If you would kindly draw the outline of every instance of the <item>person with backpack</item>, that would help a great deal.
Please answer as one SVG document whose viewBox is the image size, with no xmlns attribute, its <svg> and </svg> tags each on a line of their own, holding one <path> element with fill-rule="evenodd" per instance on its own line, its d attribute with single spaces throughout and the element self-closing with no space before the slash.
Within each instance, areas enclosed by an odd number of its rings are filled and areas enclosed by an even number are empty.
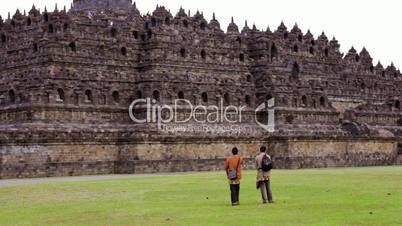
<svg viewBox="0 0 402 226">
<path fill-rule="evenodd" d="M 260 149 L 260 153 L 258 154 L 256 158 L 257 178 L 257 189 L 259 188 L 261 191 L 262 199 L 264 204 L 269 203 L 274 203 L 272 193 L 270 182 L 271 171 L 273 167 L 273 163 L 271 158 L 267 153 L 267 149 L 264 145 Z"/>
<path fill-rule="evenodd" d="M 232 206 L 236 206 L 240 204 L 239 199 L 240 185 L 240 181 L 242 177 L 243 159 L 238 153 L 238 150 L 235 146 L 232 150 L 232 156 L 228 157 L 225 162 L 225 165 L 224 165 L 229 183 L 230 187 L 231 197 Z"/>
</svg>

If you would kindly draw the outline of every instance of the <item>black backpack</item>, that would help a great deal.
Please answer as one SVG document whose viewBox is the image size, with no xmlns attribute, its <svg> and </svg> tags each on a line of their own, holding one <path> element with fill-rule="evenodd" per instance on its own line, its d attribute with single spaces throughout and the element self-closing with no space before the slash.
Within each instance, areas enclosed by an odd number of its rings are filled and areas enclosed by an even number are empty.
<svg viewBox="0 0 402 226">
<path fill-rule="evenodd" d="M 265 154 L 262 159 L 261 167 L 262 171 L 267 172 L 271 170 L 272 170 L 273 166 L 273 163 L 271 159 Z"/>
</svg>

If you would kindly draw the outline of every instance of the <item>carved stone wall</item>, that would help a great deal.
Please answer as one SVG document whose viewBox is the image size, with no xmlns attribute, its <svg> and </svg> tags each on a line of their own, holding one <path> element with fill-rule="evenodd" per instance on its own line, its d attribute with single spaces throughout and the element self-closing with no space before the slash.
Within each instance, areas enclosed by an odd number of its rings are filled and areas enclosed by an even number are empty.
<svg viewBox="0 0 402 226">
<path fill-rule="evenodd" d="M 0 149 L 1 163 L 0 178 L 42 177 L 55 176 L 93 174 L 136 173 L 176 172 L 222 170 L 225 158 L 229 155 L 231 148 L 235 146 L 239 148 L 241 154 L 246 160 L 245 169 L 252 169 L 256 166 L 254 159 L 258 152 L 261 144 L 267 145 L 275 163 L 275 168 L 286 168 L 290 169 L 347 166 L 373 166 L 394 164 L 401 159 L 395 148 L 396 144 L 392 142 L 383 142 L 358 140 L 354 141 L 320 141 L 314 140 L 294 141 L 285 140 L 281 141 L 260 141 L 239 143 L 235 141 L 176 143 L 168 143 L 158 142 L 131 144 L 77 144 L 65 145 L 61 144 L 45 145 L 32 145 L 4 146 Z"/>
<path fill-rule="evenodd" d="M 282 22 L 275 31 L 259 29 L 246 25 L 240 30 L 233 20 L 224 33 L 215 15 L 208 22 L 201 12 L 190 15 L 182 8 L 174 15 L 160 5 L 150 14 L 142 15 L 130 0 L 75 0 L 71 10 L 61 9 L 41 12 L 34 7 L 27 13 L 18 12 L 6 19 L 0 18 L 0 173 L 3 178 L 129 172 L 150 172 L 218 169 L 232 145 L 238 145 L 250 163 L 259 145 L 269 143 L 273 145 L 278 167 L 289 168 L 393 164 L 400 163 L 395 144 L 402 141 L 401 72 L 392 64 L 384 68 L 380 63 L 374 65 L 371 56 L 365 48 L 358 52 L 353 48 L 344 55 L 339 50 L 340 45 L 335 38 L 331 40 L 323 33 L 316 38 L 308 31 L 304 33 L 295 25 L 290 31 Z M 185 99 L 194 105 L 219 105 L 219 111 L 228 105 L 245 106 L 241 122 L 233 124 L 224 121 L 201 126 L 194 119 L 182 124 L 168 123 L 159 128 L 153 123 L 137 124 L 129 119 L 128 108 L 132 100 L 152 98 L 159 105 L 173 105 L 175 99 Z M 268 121 L 267 110 L 256 115 L 255 108 L 275 97 L 275 133 L 269 133 L 259 126 L 256 120 Z M 176 113 L 183 119 L 191 113 L 187 108 L 181 106 Z M 134 114 L 143 117 L 147 114 L 145 105 L 135 109 Z"/>
</svg>

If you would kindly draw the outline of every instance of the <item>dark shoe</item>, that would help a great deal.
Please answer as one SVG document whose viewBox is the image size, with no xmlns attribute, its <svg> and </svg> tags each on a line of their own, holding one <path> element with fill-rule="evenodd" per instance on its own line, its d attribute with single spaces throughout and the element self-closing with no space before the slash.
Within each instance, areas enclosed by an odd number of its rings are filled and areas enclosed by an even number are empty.
<svg viewBox="0 0 402 226">
<path fill-rule="evenodd" d="M 234 202 L 236 203 L 232 203 L 232 206 L 237 206 L 241 203 L 238 202 Z"/>
<path fill-rule="evenodd" d="M 276 203 L 272 200 L 268 202 L 272 204 L 273 203 Z"/>
<path fill-rule="evenodd" d="M 267 204 L 269 202 L 265 200 L 264 199 L 263 204 Z"/>
</svg>

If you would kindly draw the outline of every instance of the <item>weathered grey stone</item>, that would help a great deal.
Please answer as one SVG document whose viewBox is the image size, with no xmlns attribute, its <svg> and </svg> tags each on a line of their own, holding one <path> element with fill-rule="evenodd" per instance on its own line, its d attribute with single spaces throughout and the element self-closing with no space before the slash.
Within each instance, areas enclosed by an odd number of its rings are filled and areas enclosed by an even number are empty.
<svg viewBox="0 0 402 226">
<path fill-rule="evenodd" d="M 116 173 L 156 172 L 221 169 L 223 160 L 233 146 L 238 146 L 248 161 L 248 168 L 253 166 L 252 160 L 260 145 L 268 145 L 275 159 L 277 168 L 294 168 L 401 164 L 402 127 L 401 100 L 402 75 L 393 64 L 385 68 L 379 62 L 375 67 L 366 48 L 359 53 L 353 48 L 343 57 L 336 39 L 329 41 L 323 32 L 316 40 L 310 32 L 303 34 L 296 24 L 289 32 L 283 23 L 273 32 L 244 27 L 241 32 L 233 21 L 225 34 L 215 16 L 209 23 L 199 11 L 192 16 L 186 14 L 183 8 L 175 16 L 159 5 L 152 14 L 142 16 L 130 0 L 111 1 L 103 0 L 75 0 L 70 11 L 57 9 L 52 12 L 40 12 L 33 7 L 26 16 L 17 11 L 10 19 L 0 20 L 0 178 Z M 222 98 L 229 104 L 248 106 L 238 124 L 217 123 L 203 127 L 193 120 L 184 124 L 168 124 L 159 129 L 155 123 L 135 124 L 129 118 L 128 107 L 132 101 L 141 97 L 158 98 L 160 104 L 171 105 L 176 98 L 183 97 L 194 104 L 217 105 Z M 270 134 L 256 124 L 254 109 L 272 97 L 276 100 L 276 131 Z M 191 113 L 183 106 L 176 112 L 184 118 Z M 144 116 L 146 108 L 135 109 L 135 116 Z M 267 121 L 267 111 L 257 115 L 261 121 Z"/>
</svg>

